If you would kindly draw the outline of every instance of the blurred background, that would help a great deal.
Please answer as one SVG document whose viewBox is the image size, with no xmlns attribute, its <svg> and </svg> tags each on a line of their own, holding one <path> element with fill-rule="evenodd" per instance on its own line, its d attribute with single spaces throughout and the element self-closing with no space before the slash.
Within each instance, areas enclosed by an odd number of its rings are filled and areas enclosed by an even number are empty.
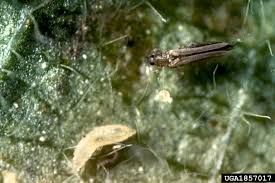
<svg viewBox="0 0 275 183">
<path fill-rule="evenodd" d="M 220 182 L 220 173 L 268 173 L 275 172 L 275 103 L 275 62 L 274 58 L 275 22 L 274 18 L 275 1 L 267 0 L 233 0 L 229 1 L 215 0 L 149 1 L 127 0 L 49 0 L 45 1 L 33 0 L 2 0 L 0 4 L 0 169 L 2 173 L 0 180 L 6 182 L 10 177 L 19 182 L 154 182 Z M 76 175 L 72 170 L 71 164 L 74 148 L 82 137 L 95 127 L 106 124 L 124 124 L 136 130 L 138 134 L 131 147 L 125 150 L 125 155 L 123 160 L 105 170 L 98 167 L 96 173 L 85 178 Z M 174 69 L 150 66 L 145 59 L 153 49 L 169 50 L 197 43 L 221 41 L 237 44 L 226 56 L 184 66 Z"/>
</svg>

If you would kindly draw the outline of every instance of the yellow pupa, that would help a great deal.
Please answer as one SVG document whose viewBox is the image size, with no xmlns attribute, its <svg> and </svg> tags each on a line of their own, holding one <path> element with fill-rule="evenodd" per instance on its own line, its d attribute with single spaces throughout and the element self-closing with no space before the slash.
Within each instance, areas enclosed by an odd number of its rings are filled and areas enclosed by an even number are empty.
<svg viewBox="0 0 275 183">
<path fill-rule="evenodd" d="M 111 124 L 113 125 L 108 125 L 97 127 L 90 131 L 86 136 L 82 138 L 75 148 L 74 153 L 73 162 L 72 160 L 73 170 L 77 173 L 79 173 L 80 169 L 84 167 L 86 162 L 90 159 L 96 151 L 101 149 L 104 146 L 113 144 L 118 143 L 124 141 L 130 137 L 134 136 L 136 134 L 136 130 L 130 128 L 126 126 L 118 124 Z"/>
<path fill-rule="evenodd" d="M 3 172 L 2 170 L 3 182 L 4 183 L 17 183 L 17 178 L 15 173 L 5 170 Z"/>
</svg>

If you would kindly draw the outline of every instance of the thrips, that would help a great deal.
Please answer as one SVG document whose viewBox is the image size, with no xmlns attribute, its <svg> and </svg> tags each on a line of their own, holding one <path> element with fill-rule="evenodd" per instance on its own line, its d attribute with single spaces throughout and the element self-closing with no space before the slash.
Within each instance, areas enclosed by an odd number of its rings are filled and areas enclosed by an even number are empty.
<svg viewBox="0 0 275 183">
<path fill-rule="evenodd" d="M 194 45 L 184 48 L 175 49 L 166 51 L 162 51 L 155 49 L 147 58 L 148 61 L 150 65 L 157 65 L 155 66 L 174 68 L 179 66 L 182 65 L 200 61 L 210 58 L 222 56 L 226 54 L 227 52 L 233 48 L 233 44 L 228 43 L 224 42 L 214 42 L 216 43 L 198 44 Z"/>
</svg>

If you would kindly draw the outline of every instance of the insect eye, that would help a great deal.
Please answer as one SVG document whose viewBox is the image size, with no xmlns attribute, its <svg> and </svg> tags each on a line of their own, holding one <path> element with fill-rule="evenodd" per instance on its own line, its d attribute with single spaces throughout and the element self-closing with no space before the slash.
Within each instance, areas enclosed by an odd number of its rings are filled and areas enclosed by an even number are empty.
<svg viewBox="0 0 275 183">
<path fill-rule="evenodd" d="M 154 65 L 155 63 L 155 55 L 150 55 L 149 58 L 149 63 L 150 65 Z"/>
</svg>

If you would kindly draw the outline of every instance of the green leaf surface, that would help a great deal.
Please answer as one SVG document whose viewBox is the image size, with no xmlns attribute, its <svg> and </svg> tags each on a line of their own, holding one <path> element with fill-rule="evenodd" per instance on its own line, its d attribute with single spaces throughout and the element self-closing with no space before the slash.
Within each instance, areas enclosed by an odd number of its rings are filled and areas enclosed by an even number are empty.
<svg viewBox="0 0 275 183">
<path fill-rule="evenodd" d="M 275 122 L 275 64 L 273 55 L 275 35 L 275 23 L 274 18 L 275 1 L 264 0 L 260 1 L 202 1 L 198 0 L 173 2 L 169 1 L 115 1 L 59 0 L 37 1 L 6 0 L 0 2 L 0 171 L 10 171 L 16 174 L 19 182 L 80 182 L 81 178 L 72 171 L 71 163 L 74 148 L 82 137 L 94 127 L 106 124 L 124 124 L 130 126 L 138 131 L 138 137 L 130 148 L 124 149 L 127 153 L 121 162 L 104 170 L 99 167 L 95 176 L 88 179 L 100 182 L 110 180 L 114 182 L 219 182 L 221 172 L 251 172 L 255 173 L 274 172 L 275 168 Z M 192 44 L 212 41 L 224 41 L 238 44 L 226 56 L 188 65 L 174 69 L 153 67 L 146 63 L 146 58 L 155 47 L 165 51 Z M 0 175 L 0 181 L 6 178 Z"/>
</svg>

